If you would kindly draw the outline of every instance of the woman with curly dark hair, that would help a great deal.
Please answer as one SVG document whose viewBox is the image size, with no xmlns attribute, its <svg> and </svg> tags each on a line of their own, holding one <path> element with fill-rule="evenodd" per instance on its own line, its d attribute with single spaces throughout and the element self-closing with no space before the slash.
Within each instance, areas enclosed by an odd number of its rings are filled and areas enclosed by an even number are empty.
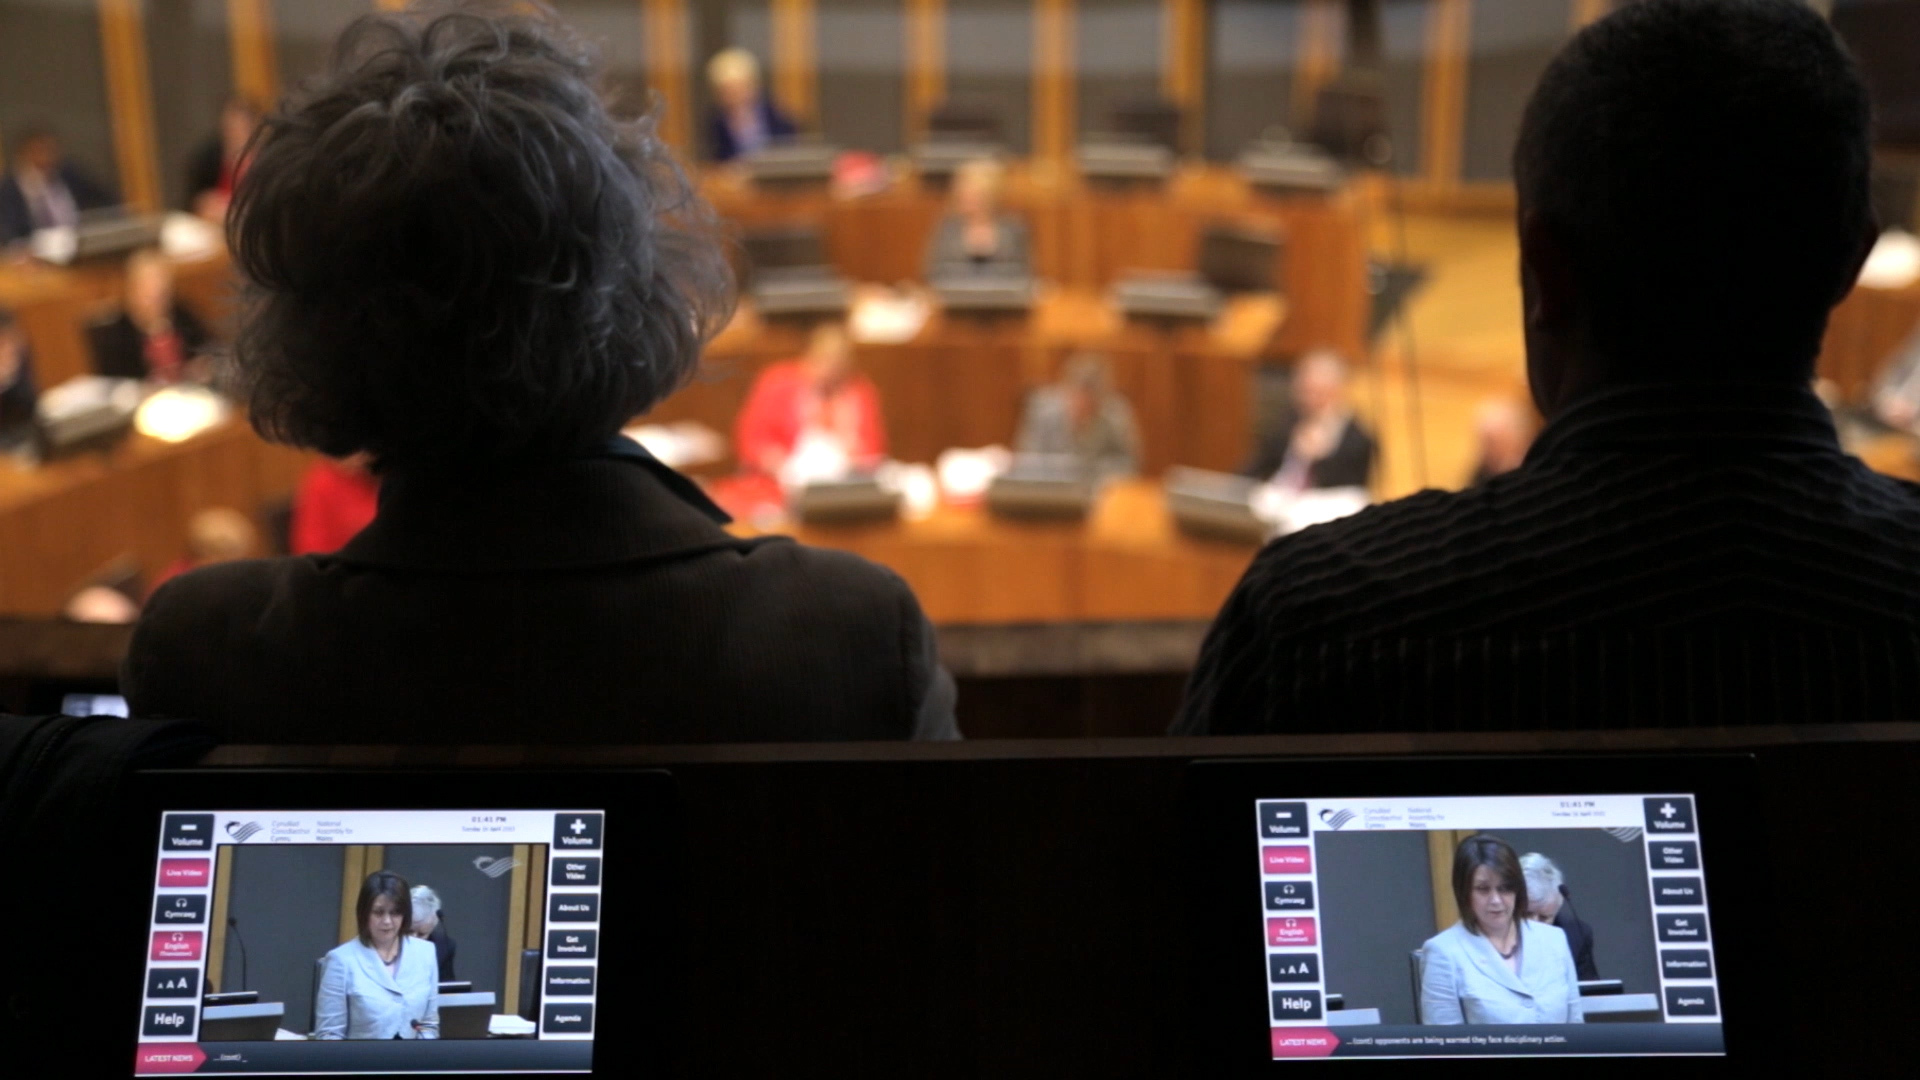
<svg viewBox="0 0 1920 1080">
<path fill-rule="evenodd" d="M 732 283 L 714 221 L 646 120 L 617 120 L 596 91 L 591 53 L 547 12 L 514 6 L 360 18 L 341 37 L 327 71 L 263 121 L 228 217 L 229 241 L 246 289 L 229 378 L 264 436 L 336 457 L 367 454 L 382 479 L 377 519 L 337 554 L 230 564 L 184 575 L 154 595 L 126 658 L 122 686 L 138 713 L 205 718 L 231 740 L 261 742 L 515 742 L 728 741 L 954 736 L 952 682 L 937 665 L 932 633 L 911 592 L 896 575 L 850 555 L 725 533 L 725 516 L 695 487 L 618 432 L 683 383 L 732 308 Z"/>
</svg>

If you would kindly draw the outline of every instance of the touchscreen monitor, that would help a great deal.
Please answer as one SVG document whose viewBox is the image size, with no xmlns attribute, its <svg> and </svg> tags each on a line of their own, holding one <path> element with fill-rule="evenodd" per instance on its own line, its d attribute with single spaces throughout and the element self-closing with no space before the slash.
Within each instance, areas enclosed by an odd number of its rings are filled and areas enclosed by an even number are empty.
<svg viewBox="0 0 1920 1080">
<path fill-rule="evenodd" d="M 1276 1060 L 1331 1058 L 1408 1058 L 1725 1055 L 1719 955 L 1707 873 L 1714 852 L 1695 792 L 1663 790 L 1621 794 L 1317 797 L 1276 789 L 1240 802 L 1241 857 L 1260 868 L 1243 880 L 1246 905 L 1244 947 L 1263 961 L 1271 1057 Z"/>
<path fill-rule="evenodd" d="M 591 1072 L 600 1022 L 602 929 L 617 934 L 622 895 L 602 891 L 607 845 L 619 845 L 622 821 L 603 806 L 556 806 L 546 809 L 274 809 L 252 806 L 167 805 L 151 844 L 151 888 L 138 1015 L 125 1018 L 138 1031 L 133 1075 L 557 1074 Z"/>
</svg>

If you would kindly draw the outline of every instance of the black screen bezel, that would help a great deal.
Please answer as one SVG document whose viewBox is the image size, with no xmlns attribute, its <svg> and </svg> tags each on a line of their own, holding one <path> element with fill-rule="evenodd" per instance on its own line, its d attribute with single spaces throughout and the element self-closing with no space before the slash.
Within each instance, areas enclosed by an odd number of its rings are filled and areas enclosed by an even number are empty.
<svg viewBox="0 0 1920 1080">
<path fill-rule="evenodd" d="M 118 1037 L 100 1041 L 115 1051 L 112 1059 L 98 1057 L 99 1070 L 74 1074 L 133 1077 L 159 833 L 163 811 L 196 809 L 325 810 L 512 810 L 591 807 L 606 809 L 608 840 L 602 859 L 602 895 L 606 908 L 600 936 L 600 967 L 625 972 L 597 985 L 592 1075 L 667 1075 L 671 1066 L 678 914 L 674 899 L 681 833 L 675 784 L 667 770 L 654 769 L 523 772 L 412 770 L 257 770 L 191 769 L 139 772 L 130 781 L 120 846 L 126 904 L 99 948 L 105 1000 L 113 1004 L 103 1024 Z M 501 1075 L 536 1078 L 587 1074 L 522 1072 Z M 428 1073 L 362 1074 L 340 1075 L 417 1077 Z"/>
<path fill-rule="evenodd" d="M 1187 770 L 1184 823 L 1190 887 L 1187 899 L 1192 956 L 1186 1025 L 1196 1076 L 1273 1076 L 1277 1070 L 1360 1067 L 1413 1069 L 1424 1075 L 1464 1075 L 1501 1067 L 1495 1059 L 1340 1059 L 1341 1065 L 1271 1058 L 1261 895 L 1253 809 L 1258 799 L 1595 795 L 1689 792 L 1695 795 L 1727 1054 L 1722 1057 L 1516 1057 L 1514 1066 L 1547 1064 L 1558 1075 L 1617 1074 L 1622 1068 L 1692 1076 L 1747 1074 L 1767 1061 L 1764 995 L 1757 993 L 1751 899 L 1766 893 L 1759 855 L 1766 849 L 1751 755 L 1728 754 L 1653 756 L 1640 755 L 1194 761 Z"/>
</svg>

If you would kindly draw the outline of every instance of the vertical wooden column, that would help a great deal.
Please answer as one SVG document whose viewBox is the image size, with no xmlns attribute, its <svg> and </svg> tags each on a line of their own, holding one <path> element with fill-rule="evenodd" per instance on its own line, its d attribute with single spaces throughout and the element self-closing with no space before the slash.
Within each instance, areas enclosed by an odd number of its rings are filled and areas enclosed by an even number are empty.
<svg viewBox="0 0 1920 1080">
<path fill-rule="evenodd" d="M 1293 124 L 1297 137 L 1304 135 L 1311 122 L 1318 92 L 1335 77 L 1339 68 L 1341 35 L 1344 24 L 1344 13 L 1339 0 L 1307 0 L 1302 15 L 1301 32 L 1292 97 Z"/>
<path fill-rule="evenodd" d="M 771 0 L 772 61 L 773 69 L 771 83 L 776 99 L 802 126 L 818 127 L 817 23 L 814 0 Z"/>
<path fill-rule="evenodd" d="M 215 993 L 223 990 L 225 949 L 230 903 L 233 846 L 219 845 L 215 856 L 214 887 L 208 931 L 206 982 L 206 992 Z"/>
<path fill-rule="evenodd" d="M 905 113 L 906 145 L 912 147 L 924 139 L 930 115 L 946 98 L 945 38 L 946 34 L 946 0 L 905 0 L 905 43 L 907 102 Z"/>
<path fill-rule="evenodd" d="M 1452 888 L 1452 867 L 1458 844 L 1475 834 L 1476 830 L 1434 830 L 1427 833 L 1436 932 L 1447 930 L 1459 920 L 1459 910 Z"/>
<path fill-rule="evenodd" d="M 1571 15 L 1571 28 L 1577 31 L 1610 13 L 1613 5 L 1612 0 L 1574 0 Z"/>
<path fill-rule="evenodd" d="M 520 996 L 520 959 L 521 943 L 526 939 L 530 912 L 529 895 L 530 868 L 528 864 L 531 845 L 517 844 L 512 847 L 512 866 L 509 890 L 509 909 L 505 939 L 506 955 L 503 973 L 504 995 L 498 1005 L 499 1012 L 507 1013 L 517 1012 Z M 543 911 L 534 916 L 536 922 L 545 915 Z"/>
<path fill-rule="evenodd" d="M 273 36 L 273 19 L 269 0 L 227 0 L 229 32 L 234 88 L 241 95 L 265 107 L 272 105 L 279 98 L 279 78 Z"/>
<path fill-rule="evenodd" d="M 1032 157 L 1047 172 L 1056 177 L 1064 174 L 1073 154 L 1075 122 L 1075 96 L 1073 53 L 1075 0 L 1034 0 L 1034 19 Z"/>
<path fill-rule="evenodd" d="M 116 159 L 122 196 L 129 206 L 144 213 L 158 212 L 162 207 L 152 112 L 152 90 L 148 69 L 142 0 L 100 0 L 98 7 L 112 121 Z"/>
<path fill-rule="evenodd" d="M 1458 189 L 1461 177 L 1464 127 L 1467 101 L 1469 36 L 1473 0 L 1433 0 L 1429 15 L 1426 43 L 1427 63 L 1424 86 L 1422 147 L 1425 179 L 1434 191 L 1451 192 Z"/>
<path fill-rule="evenodd" d="M 1179 107 L 1185 120 L 1182 126 L 1185 152 L 1198 153 L 1204 146 L 1206 47 L 1206 5 L 1204 0 L 1163 0 L 1163 21 L 1161 86 L 1163 96 Z"/>
<path fill-rule="evenodd" d="M 686 160 L 693 157 L 693 127 L 691 117 L 691 88 L 689 84 L 688 31 L 686 0 L 641 0 L 648 85 L 654 99 L 653 106 L 660 138 Z"/>
<path fill-rule="evenodd" d="M 356 909 L 359 892 L 367 875 L 378 866 L 369 866 L 369 848 L 364 845 L 349 845 L 344 848 L 340 909 L 337 940 L 343 942 L 357 938 L 359 931 Z"/>
</svg>

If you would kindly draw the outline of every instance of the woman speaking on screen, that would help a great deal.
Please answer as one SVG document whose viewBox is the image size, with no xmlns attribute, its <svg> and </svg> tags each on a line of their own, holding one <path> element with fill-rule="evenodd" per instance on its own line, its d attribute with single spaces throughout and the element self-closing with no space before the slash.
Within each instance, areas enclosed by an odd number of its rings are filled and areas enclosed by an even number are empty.
<svg viewBox="0 0 1920 1080">
<path fill-rule="evenodd" d="M 1424 1024 L 1559 1024 L 1584 1022 L 1575 967 L 1564 931 L 1526 917 L 1527 894 L 1519 859 L 1511 847 L 1497 838 L 1478 834 L 1464 839 L 1456 849 L 1451 882 L 1460 917 L 1455 925 L 1427 940 L 1421 951 L 1420 1018 Z"/>
<path fill-rule="evenodd" d="M 367 876 L 356 905 L 358 936 L 326 954 L 316 1007 L 315 1039 L 434 1039 L 439 1037 L 437 951 L 432 942 L 411 936 L 411 901 L 409 885 L 399 875 L 381 869 Z"/>
</svg>

